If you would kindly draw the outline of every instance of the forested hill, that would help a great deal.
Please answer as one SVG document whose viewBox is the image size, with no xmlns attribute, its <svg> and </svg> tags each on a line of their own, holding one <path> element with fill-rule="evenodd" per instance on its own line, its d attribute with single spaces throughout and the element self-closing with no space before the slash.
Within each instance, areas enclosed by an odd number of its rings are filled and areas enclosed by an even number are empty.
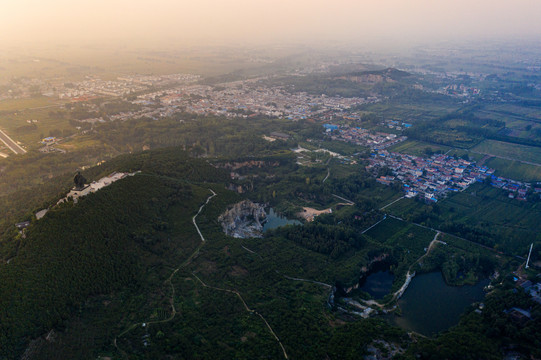
<svg viewBox="0 0 541 360">
<path fill-rule="evenodd" d="M 109 293 L 128 285 L 136 285 L 145 269 L 151 256 L 166 258 L 171 245 L 168 229 L 167 214 L 174 208 L 187 215 L 195 211 L 206 196 L 204 191 L 183 180 L 221 179 L 223 171 L 214 168 L 202 161 L 192 159 L 177 149 L 165 149 L 154 152 L 148 152 L 117 159 L 107 166 L 116 166 L 121 170 L 144 170 L 140 174 L 123 179 L 98 192 L 81 199 L 76 205 L 71 202 L 54 207 L 43 219 L 36 221 L 27 229 L 25 238 L 4 239 L 4 241 L 20 241 L 18 253 L 8 264 L 0 264 L 0 358 L 18 358 L 31 340 L 62 324 L 86 298 L 92 295 Z M 96 168 L 89 173 L 109 170 Z M 191 245 L 184 243 L 189 251 Z"/>
<path fill-rule="evenodd" d="M 381 76 L 384 80 L 385 79 L 396 81 L 402 80 L 405 78 L 412 77 L 412 74 L 405 71 L 402 71 L 395 68 L 388 68 L 381 70 L 366 71 L 358 72 L 354 72 L 346 74 L 348 76 L 365 76 L 367 77 L 371 75 Z"/>
</svg>

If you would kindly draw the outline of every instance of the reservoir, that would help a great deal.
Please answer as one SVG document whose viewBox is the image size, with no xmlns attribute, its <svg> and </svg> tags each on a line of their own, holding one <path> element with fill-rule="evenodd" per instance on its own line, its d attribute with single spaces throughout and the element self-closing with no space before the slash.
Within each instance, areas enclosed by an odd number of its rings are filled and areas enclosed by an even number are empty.
<svg viewBox="0 0 541 360">
<path fill-rule="evenodd" d="M 273 229 L 278 227 L 291 224 L 294 225 L 298 224 L 302 224 L 300 221 L 296 220 L 290 220 L 284 217 L 280 216 L 274 212 L 273 208 L 270 208 L 269 212 L 267 214 L 266 220 L 264 224 L 263 225 L 263 231 L 265 231 L 269 229 Z"/>
<path fill-rule="evenodd" d="M 450 286 L 446 284 L 440 272 L 432 272 L 434 273 L 422 274 L 414 277 L 411 283 L 401 298 L 398 302 L 402 312 L 402 316 L 392 315 L 389 318 L 391 323 L 407 330 L 414 331 L 424 335 L 431 336 L 458 324 L 460 316 L 472 302 L 479 302 L 483 300 L 485 294 L 483 290 L 484 286 L 490 284 L 488 279 L 480 281 L 476 285 Z"/>
<path fill-rule="evenodd" d="M 363 291 L 371 295 L 375 299 L 380 299 L 387 295 L 391 289 L 394 279 L 394 275 L 388 271 L 378 271 L 367 276 L 366 279 L 362 280 L 359 285 L 359 290 Z"/>
</svg>

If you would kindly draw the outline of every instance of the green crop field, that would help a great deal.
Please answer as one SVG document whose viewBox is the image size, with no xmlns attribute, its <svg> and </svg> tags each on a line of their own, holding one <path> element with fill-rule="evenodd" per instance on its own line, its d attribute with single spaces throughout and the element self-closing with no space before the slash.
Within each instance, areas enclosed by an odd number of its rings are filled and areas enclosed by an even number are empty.
<svg viewBox="0 0 541 360">
<path fill-rule="evenodd" d="M 366 234 L 375 240 L 381 243 L 384 243 L 397 232 L 405 226 L 405 223 L 399 220 L 392 218 L 387 218 L 376 226 L 369 230 Z"/>
<path fill-rule="evenodd" d="M 416 156 L 427 156 L 427 152 L 428 148 L 431 152 L 436 152 L 440 151 L 444 153 L 452 148 L 444 145 L 433 144 L 421 141 L 413 140 L 407 140 L 405 141 L 394 145 L 388 149 L 390 151 L 408 154 Z"/>
<path fill-rule="evenodd" d="M 58 100 L 52 98 L 46 97 L 36 97 L 34 98 L 10 99 L 0 101 L 0 111 L 18 111 L 33 108 L 55 105 L 59 104 Z"/>
<path fill-rule="evenodd" d="M 419 105 L 411 103 L 407 104 L 402 103 L 394 104 L 376 103 L 378 104 L 371 104 L 363 105 L 363 110 L 376 113 L 382 116 L 386 119 L 390 119 L 400 121 L 414 123 L 419 120 L 435 120 L 439 117 L 443 116 L 455 109 L 453 103 L 445 104 L 430 103 Z"/>
<path fill-rule="evenodd" d="M 496 158 L 491 158 L 484 164 L 487 166 L 496 170 L 496 175 L 522 181 L 541 181 L 541 166 L 526 164 L 522 163 L 518 161 L 512 161 L 504 159 Z"/>
<path fill-rule="evenodd" d="M 403 217 L 405 214 L 409 213 L 419 206 L 419 202 L 418 204 L 415 200 L 409 198 L 405 198 L 401 200 L 397 202 L 396 202 L 385 209 L 385 211 L 386 211 L 394 215 L 399 217 Z"/>
<path fill-rule="evenodd" d="M 465 155 L 467 155 L 469 159 L 473 161 L 480 162 L 483 158 L 488 157 L 485 155 L 471 152 L 471 151 L 464 149 L 453 148 L 448 154 L 449 156 L 462 157 Z"/>
<path fill-rule="evenodd" d="M 395 247 L 398 246 L 405 248 L 416 253 L 423 252 L 435 235 L 434 231 L 412 224 L 392 218 L 387 218 L 365 234 L 378 242 Z"/>
<path fill-rule="evenodd" d="M 472 216 L 480 221 L 489 222 L 503 226 L 528 229 L 537 227 L 539 212 L 524 206 L 519 201 L 502 197 L 502 191 L 495 188 L 484 188 L 480 191 L 476 191 L 475 195 L 466 193 L 459 193 L 440 203 L 440 207 L 445 211 L 455 214 L 456 218 L 462 221 L 466 221 L 466 218 Z M 487 201 L 488 198 L 492 199 Z"/>
<path fill-rule="evenodd" d="M 486 106 L 484 110 L 480 112 L 483 113 L 489 114 L 493 117 L 498 116 L 503 120 L 510 118 L 520 118 L 525 120 L 528 119 L 534 120 L 541 121 L 541 110 L 535 107 L 531 107 L 509 104 L 492 104 Z"/>
<path fill-rule="evenodd" d="M 429 205 L 409 199 L 405 199 L 390 206 L 386 210 L 394 215 L 438 229 L 480 242 L 488 246 L 492 246 L 497 243 L 496 247 L 510 252 L 523 251 L 530 241 L 534 241 L 540 230 L 539 219 L 541 215 L 541 210 L 538 203 L 525 202 L 508 198 L 506 192 L 491 186 L 479 184 L 474 184 L 467 191 L 451 194 L 446 199 L 440 200 L 436 205 Z M 381 231 L 376 227 L 366 234 L 374 231 Z M 460 225 L 454 226 L 449 226 L 450 222 Z M 375 233 L 375 237 L 379 236 Z"/>
<path fill-rule="evenodd" d="M 44 137 L 49 136 L 53 133 L 61 133 L 72 134 L 77 131 L 73 126 L 69 124 L 69 117 L 60 118 L 52 113 L 58 111 L 59 107 L 46 108 L 26 110 L 0 115 L 0 128 L 6 131 L 13 139 L 22 143 L 26 148 L 32 148 L 41 146 L 38 142 Z"/>
<path fill-rule="evenodd" d="M 538 147 L 515 144 L 492 140 L 485 140 L 472 149 L 473 150 L 478 152 L 522 161 L 526 161 L 541 164 L 541 148 Z"/>
</svg>

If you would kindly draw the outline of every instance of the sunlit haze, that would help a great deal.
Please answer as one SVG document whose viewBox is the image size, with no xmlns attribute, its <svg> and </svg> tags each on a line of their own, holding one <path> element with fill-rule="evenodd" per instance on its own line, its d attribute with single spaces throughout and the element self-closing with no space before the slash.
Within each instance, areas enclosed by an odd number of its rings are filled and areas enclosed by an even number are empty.
<svg viewBox="0 0 541 360">
<path fill-rule="evenodd" d="M 154 0 L 116 0 L 112 1 L 100 0 L 88 2 L 61 0 L 40 1 L 36 0 L 4 0 L 0 6 L 0 43 L 12 45 L 34 43 L 45 45 L 60 43 L 81 43 L 92 42 L 137 44 L 141 46 L 174 42 L 180 44 L 214 45 L 218 44 L 235 45 L 269 43 L 304 42 L 312 44 L 333 42 L 364 43 L 376 40 L 407 43 L 431 40 L 451 40 L 497 38 L 534 38 L 541 35 L 541 2 L 534 0 L 452 0 L 414 0 L 410 1 L 396 0 L 369 1 L 339 0 L 298 0 L 294 1 L 276 0 Z"/>
</svg>

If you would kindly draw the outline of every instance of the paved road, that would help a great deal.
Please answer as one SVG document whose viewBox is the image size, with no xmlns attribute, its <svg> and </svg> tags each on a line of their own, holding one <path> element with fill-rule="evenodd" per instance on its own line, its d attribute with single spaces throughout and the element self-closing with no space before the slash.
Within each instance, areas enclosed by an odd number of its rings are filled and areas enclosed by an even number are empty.
<svg viewBox="0 0 541 360">
<path fill-rule="evenodd" d="M 26 150 L 21 147 L 4 132 L 0 129 L 0 140 L 12 151 L 16 154 L 22 154 L 26 153 Z"/>
<path fill-rule="evenodd" d="M 404 196 L 403 196 L 399 198 L 386 205 L 379 209 L 382 210 L 395 203 L 404 198 L 406 197 Z"/>
<path fill-rule="evenodd" d="M 342 200 L 351 204 L 351 205 L 355 205 L 356 204 L 352 201 L 342 197 L 335 194 L 332 194 L 333 196 Z"/>
<path fill-rule="evenodd" d="M 363 231 L 360 233 L 363 234 L 365 233 L 374 227 L 376 226 L 387 218 L 387 214 L 385 214 L 383 218 Z"/>
</svg>

